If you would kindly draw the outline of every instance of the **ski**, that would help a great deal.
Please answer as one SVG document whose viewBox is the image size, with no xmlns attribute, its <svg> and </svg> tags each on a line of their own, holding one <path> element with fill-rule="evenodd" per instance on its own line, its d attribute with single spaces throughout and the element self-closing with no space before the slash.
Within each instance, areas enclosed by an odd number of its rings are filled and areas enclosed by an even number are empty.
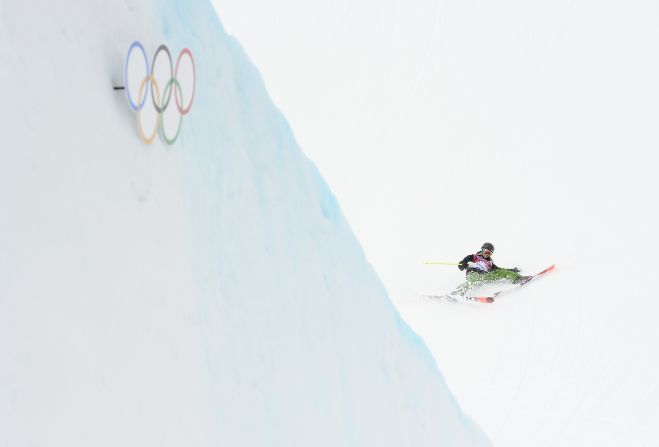
<svg viewBox="0 0 659 447">
<path fill-rule="evenodd" d="M 552 265 L 538 273 L 528 276 L 524 282 L 518 284 L 518 287 L 510 289 L 503 290 L 495 292 L 491 295 L 487 296 L 480 296 L 466 297 L 467 300 L 482 303 L 493 303 L 495 300 L 495 298 L 503 294 L 519 288 L 527 284 L 534 279 L 551 271 L 555 269 L 555 264 Z"/>
<path fill-rule="evenodd" d="M 456 303 L 462 301 L 466 302 L 467 301 L 467 297 L 462 297 L 457 295 L 453 295 L 447 294 L 445 295 L 421 295 L 421 298 L 430 300 L 439 301 L 447 301 L 452 303 Z"/>
<path fill-rule="evenodd" d="M 454 293 L 449 294 L 441 295 L 432 295 L 422 294 L 420 298 L 424 299 L 436 301 L 446 301 L 452 303 L 456 303 L 489 302 L 493 302 L 493 297 L 478 297 L 464 296 Z"/>
<path fill-rule="evenodd" d="M 533 275 L 528 276 L 524 282 L 516 284 L 518 287 L 511 288 L 495 292 L 493 294 L 485 296 L 463 296 L 456 293 L 441 295 L 421 295 L 421 298 L 438 301 L 447 301 L 453 303 L 493 303 L 497 297 L 503 294 L 506 294 L 527 284 L 532 280 L 551 271 L 555 268 L 555 263 L 547 268 Z"/>
</svg>

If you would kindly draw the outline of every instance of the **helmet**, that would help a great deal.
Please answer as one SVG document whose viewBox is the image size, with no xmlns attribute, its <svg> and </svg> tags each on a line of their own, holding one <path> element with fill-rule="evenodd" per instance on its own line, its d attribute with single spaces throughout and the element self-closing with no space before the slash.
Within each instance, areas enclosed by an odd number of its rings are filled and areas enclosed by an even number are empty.
<svg viewBox="0 0 659 447">
<path fill-rule="evenodd" d="M 493 244 L 487 242 L 483 244 L 481 248 L 483 250 L 488 250 L 492 252 L 494 252 L 494 248 Z"/>
</svg>

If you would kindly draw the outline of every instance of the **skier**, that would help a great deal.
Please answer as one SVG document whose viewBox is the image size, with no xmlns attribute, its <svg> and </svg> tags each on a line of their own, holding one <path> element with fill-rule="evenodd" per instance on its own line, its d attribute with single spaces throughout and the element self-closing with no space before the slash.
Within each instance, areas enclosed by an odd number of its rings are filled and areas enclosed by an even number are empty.
<svg viewBox="0 0 659 447">
<path fill-rule="evenodd" d="M 481 250 L 474 254 L 467 255 L 463 260 L 459 262 L 458 267 L 461 271 L 466 271 L 466 282 L 459 286 L 451 295 L 458 295 L 465 296 L 469 290 L 485 283 L 501 280 L 507 280 L 515 284 L 522 284 L 531 279 L 531 276 L 524 276 L 520 274 L 520 270 L 517 267 L 508 269 L 499 267 L 493 262 L 492 257 L 494 250 L 493 244 L 487 242 L 482 245 Z"/>
</svg>

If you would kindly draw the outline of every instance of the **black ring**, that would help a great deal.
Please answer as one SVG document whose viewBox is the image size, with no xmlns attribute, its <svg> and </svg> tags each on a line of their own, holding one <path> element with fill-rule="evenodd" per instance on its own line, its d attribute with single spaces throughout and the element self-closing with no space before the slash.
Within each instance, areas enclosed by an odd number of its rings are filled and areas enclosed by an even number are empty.
<svg viewBox="0 0 659 447">
<path fill-rule="evenodd" d="M 170 70 L 170 81 L 174 76 L 173 63 L 169 48 L 163 44 L 159 46 L 154 55 L 152 63 L 151 70 L 152 75 L 154 75 L 155 62 L 156 62 L 158 54 L 162 51 L 165 51 L 169 60 Z M 151 83 L 151 90 L 152 100 L 155 108 L 158 113 L 162 113 L 167 107 L 171 98 L 171 94 L 173 89 L 170 89 L 168 94 L 166 98 L 162 107 L 158 106 L 155 101 L 155 96 L 153 93 L 153 83 Z"/>
</svg>

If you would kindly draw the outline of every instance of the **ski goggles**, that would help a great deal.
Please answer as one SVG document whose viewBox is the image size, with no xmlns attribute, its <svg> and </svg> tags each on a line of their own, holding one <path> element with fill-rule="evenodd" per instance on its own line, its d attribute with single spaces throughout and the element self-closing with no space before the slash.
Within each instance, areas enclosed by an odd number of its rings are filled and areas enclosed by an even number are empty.
<svg viewBox="0 0 659 447">
<path fill-rule="evenodd" d="M 487 255 L 491 255 L 493 252 L 491 250 L 483 249 L 482 252 L 482 254 Z"/>
</svg>

